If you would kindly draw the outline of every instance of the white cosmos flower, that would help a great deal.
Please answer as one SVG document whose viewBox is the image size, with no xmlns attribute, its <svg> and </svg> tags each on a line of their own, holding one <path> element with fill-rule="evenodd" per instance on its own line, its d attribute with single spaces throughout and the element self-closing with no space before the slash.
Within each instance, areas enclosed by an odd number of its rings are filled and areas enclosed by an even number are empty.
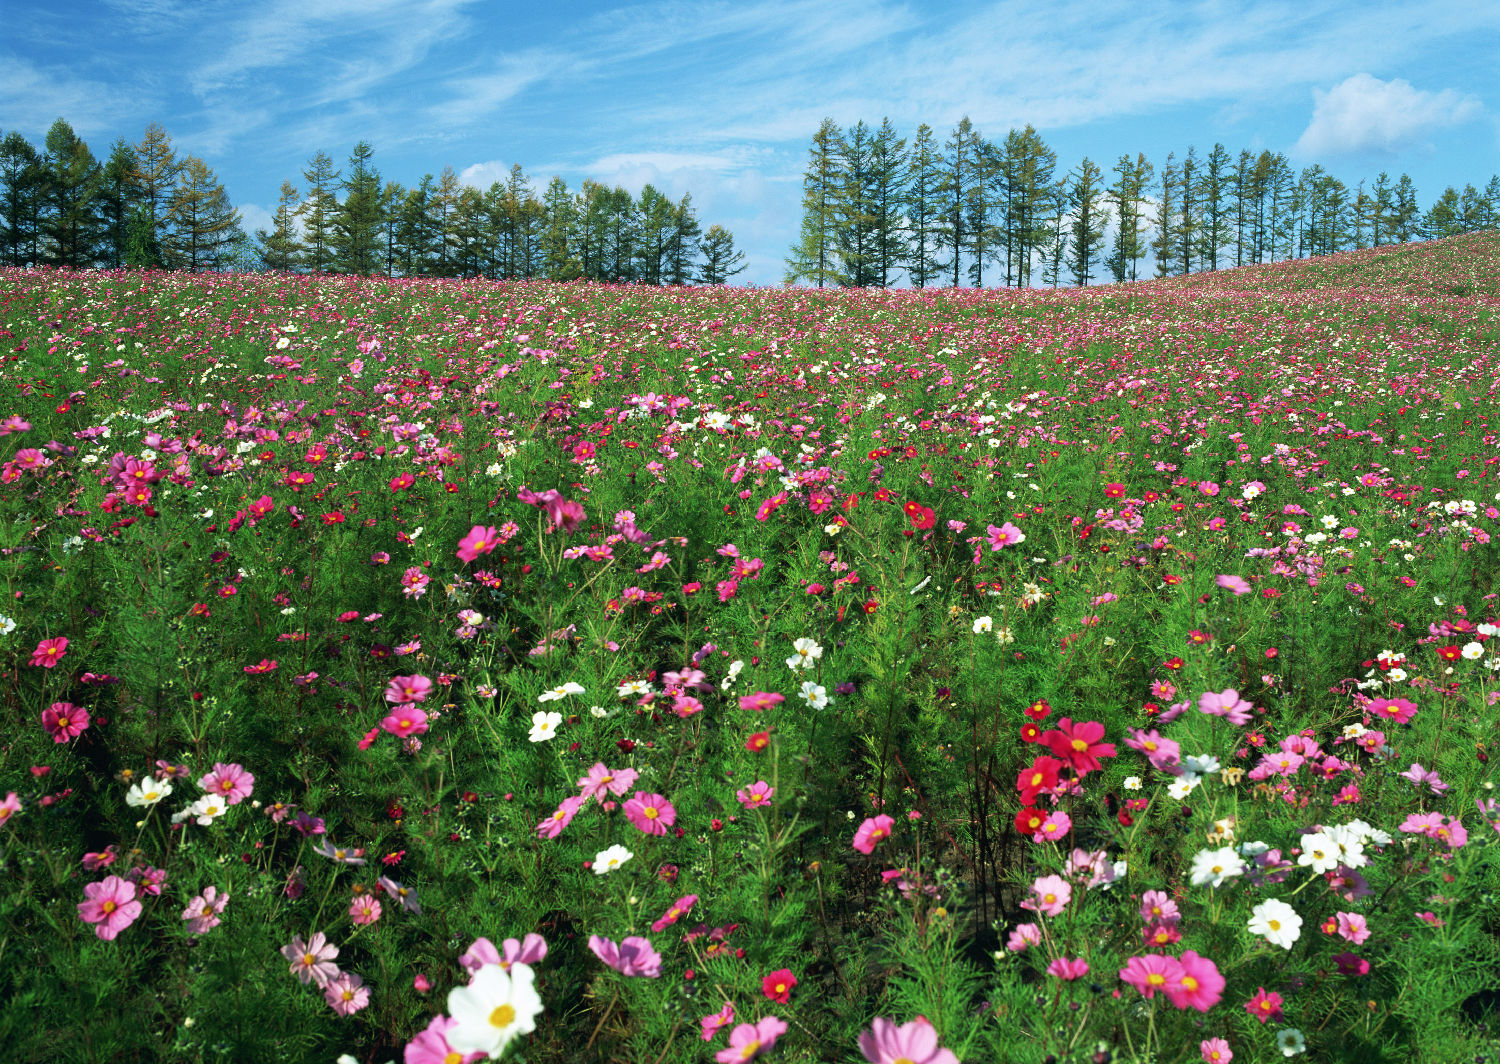
<svg viewBox="0 0 1500 1064">
<path fill-rule="evenodd" d="M 483 965 L 467 985 L 453 988 L 448 995 L 448 1012 L 456 1023 L 444 1033 L 449 1045 L 457 1053 L 483 1052 L 491 1059 L 498 1058 L 512 1039 L 535 1031 L 535 1019 L 544 1009 L 534 986 L 534 972 L 527 963 L 513 961 L 508 972 L 497 965 Z"/>
<path fill-rule="evenodd" d="M 1288 1028 L 1279 1030 L 1276 1036 L 1276 1044 L 1286 1058 L 1304 1053 L 1306 1049 L 1305 1037 L 1299 1029 Z"/>
<path fill-rule="evenodd" d="M 990 633 L 993 629 L 993 620 L 991 616 L 986 615 L 975 619 L 972 625 L 973 634 Z"/>
<path fill-rule="evenodd" d="M 1219 849 L 1201 851 L 1194 856 L 1190 874 L 1192 884 L 1196 886 L 1206 885 L 1217 888 L 1221 885 L 1225 879 L 1241 875 L 1245 868 L 1244 862 L 1231 846 Z"/>
<path fill-rule="evenodd" d="M 1277 899 L 1268 899 L 1253 908 L 1248 928 L 1251 933 L 1265 938 L 1270 944 L 1280 946 L 1287 950 L 1298 940 L 1303 922 L 1301 917 L 1291 906 Z"/>
<path fill-rule="evenodd" d="M 820 709 L 826 706 L 830 701 L 824 687 L 811 681 L 804 681 L 801 685 L 798 695 L 807 702 L 811 708 Z"/>
<path fill-rule="evenodd" d="M 593 865 L 593 872 L 597 875 L 604 875 L 619 868 L 623 864 L 635 855 L 621 845 L 616 844 L 596 854 Z"/>
<path fill-rule="evenodd" d="M 787 666 L 794 671 L 806 670 L 812 668 L 815 661 L 821 658 L 824 649 L 812 639 L 804 637 L 797 639 L 794 643 L 794 654 L 786 660 Z"/>
<path fill-rule="evenodd" d="M 1300 835 L 1300 847 L 1303 851 L 1298 858 L 1298 865 L 1311 868 L 1314 873 L 1321 874 L 1335 869 L 1340 862 L 1339 848 L 1335 842 L 1321 832 Z"/>
<path fill-rule="evenodd" d="M 1482 644 L 1476 641 L 1471 641 L 1463 646 L 1460 652 L 1462 657 L 1468 660 L 1477 660 L 1482 657 L 1484 653 L 1484 649 Z"/>
<path fill-rule="evenodd" d="M 1136 776 L 1131 776 L 1125 778 L 1122 784 L 1123 788 L 1130 791 L 1137 791 L 1141 790 L 1143 785 L 1140 777 Z"/>
<path fill-rule="evenodd" d="M 569 695 L 585 693 L 585 689 L 575 682 L 570 681 L 544 692 L 538 696 L 538 702 L 561 700 Z"/>
<path fill-rule="evenodd" d="M 652 686 L 648 682 L 641 680 L 629 680 L 617 687 L 617 693 L 618 697 L 641 696 L 654 693 Z"/>
<path fill-rule="evenodd" d="M 213 795 L 207 795 L 190 805 L 188 811 L 189 815 L 196 817 L 199 825 L 207 826 L 226 812 L 227 807 L 223 800 Z"/>
<path fill-rule="evenodd" d="M 532 725 L 528 737 L 530 742 L 535 743 L 551 740 L 556 734 L 555 730 L 563 719 L 562 714 L 555 712 L 538 712 L 532 715 Z"/>
<path fill-rule="evenodd" d="M 1185 776 L 1173 782 L 1167 789 L 1168 795 L 1176 800 L 1183 801 L 1198 785 L 1197 779 L 1189 780 Z"/>
<path fill-rule="evenodd" d="M 134 807 L 147 807 L 152 806 L 172 793 L 173 789 L 169 781 L 150 777 L 130 787 L 126 797 L 127 804 Z"/>
</svg>

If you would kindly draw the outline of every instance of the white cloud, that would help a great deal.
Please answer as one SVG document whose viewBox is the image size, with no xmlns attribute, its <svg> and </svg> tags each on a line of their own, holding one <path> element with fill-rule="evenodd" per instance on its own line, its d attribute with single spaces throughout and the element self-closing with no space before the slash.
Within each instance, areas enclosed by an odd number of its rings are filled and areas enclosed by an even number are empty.
<svg viewBox="0 0 1500 1064">
<path fill-rule="evenodd" d="M 493 160 L 469 165 L 457 174 L 460 185 L 471 187 L 481 192 L 487 191 L 493 183 L 499 182 L 503 187 L 509 180 L 511 165 L 500 161 Z"/>
<path fill-rule="evenodd" d="M 241 216 L 241 229 L 253 239 L 257 230 L 274 231 L 274 218 L 272 212 L 256 204 L 246 203 L 235 205 Z"/>
<path fill-rule="evenodd" d="M 1366 155 L 1391 155 L 1428 145 L 1430 134 L 1436 129 L 1463 124 L 1481 116 L 1484 109 L 1478 98 L 1450 89 L 1431 92 L 1416 89 L 1404 79 L 1383 81 L 1367 73 L 1356 73 L 1327 91 L 1313 89 L 1314 105 L 1312 120 L 1295 146 L 1297 154 L 1309 157 L 1332 157 Z"/>
</svg>

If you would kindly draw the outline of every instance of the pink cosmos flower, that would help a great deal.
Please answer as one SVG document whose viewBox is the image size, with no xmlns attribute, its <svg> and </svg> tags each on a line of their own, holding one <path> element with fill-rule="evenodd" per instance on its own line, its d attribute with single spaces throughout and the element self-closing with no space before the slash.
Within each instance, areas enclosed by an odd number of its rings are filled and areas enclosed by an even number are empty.
<svg viewBox="0 0 1500 1064">
<path fill-rule="evenodd" d="M 47 668 L 53 668 L 65 655 L 69 640 L 65 637 L 56 637 L 40 641 L 32 654 L 30 665 Z"/>
<path fill-rule="evenodd" d="M 778 693 L 766 692 L 756 692 L 739 698 L 739 707 L 743 710 L 761 711 L 771 709 L 785 701 L 784 696 Z"/>
<path fill-rule="evenodd" d="M 1011 952 L 1021 952 L 1030 946 L 1039 944 L 1041 940 L 1040 927 L 1035 924 L 1028 923 L 1018 925 L 1009 932 L 1006 949 Z"/>
<path fill-rule="evenodd" d="M 1388 719 L 1393 719 L 1402 724 L 1406 724 L 1411 720 L 1418 708 L 1415 704 L 1404 698 L 1378 698 L 1370 701 L 1366 707 L 1369 712 Z"/>
<path fill-rule="evenodd" d="M 718 1031 L 733 1022 L 735 1013 L 732 1003 L 726 1001 L 719 1012 L 705 1016 L 700 1019 L 703 1041 L 712 1041 Z"/>
<path fill-rule="evenodd" d="M 227 805 L 237 805 L 253 793 L 254 777 L 238 764 L 216 763 L 213 770 L 198 780 L 199 786 L 207 793 L 223 799 Z"/>
<path fill-rule="evenodd" d="M 355 898 L 348 911 L 353 923 L 358 926 L 371 925 L 378 921 L 382 913 L 381 903 L 373 895 L 365 894 Z"/>
<path fill-rule="evenodd" d="M 9 822 L 12 816 L 22 810 L 22 804 L 16 792 L 8 792 L 4 800 L 0 802 L 0 825 Z"/>
<path fill-rule="evenodd" d="M 1192 950 L 1187 950 L 1180 957 L 1181 970 L 1176 981 L 1167 985 L 1164 990 L 1172 1004 L 1179 1009 L 1191 1008 L 1201 1012 L 1206 1012 L 1221 1000 L 1226 981 L 1212 960 L 1202 957 Z"/>
<path fill-rule="evenodd" d="M 552 839 L 557 837 L 586 803 L 587 799 L 582 796 L 569 796 L 562 801 L 554 813 L 540 821 L 535 830 L 537 837 L 541 839 Z"/>
<path fill-rule="evenodd" d="M 882 1018 L 873 1019 L 871 1030 L 860 1033 L 858 1045 L 866 1060 L 874 1064 L 958 1064 L 958 1058 L 952 1051 L 941 1047 L 934 1027 L 926 1018 L 921 1016 L 898 1027 L 893 1020 Z"/>
<path fill-rule="evenodd" d="M 1243 726 L 1251 720 L 1250 714 L 1253 706 L 1241 698 L 1238 691 L 1234 689 L 1227 689 L 1219 693 L 1207 692 L 1199 698 L 1199 710 L 1205 714 L 1224 717 L 1236 726 Z"/>
<path fill-rule="evenodd" d="M 668 828 L 675 823 L 675 809 L 664 796 L 637 791 L 634 796 L 623 803 L 624 814 L 636 828 L 649 835 L 665 835 Z"/>
<path fill-rule="evenodd" d="M 611 770 L 602 763 L 596 763 L 589 771 L 588 775 L 577 782 L 582 791 L 582 798 L 593 798 L 602 802 L 606 793 L 621 797 L 633 785 L 638 775 L 634 769 Z"/>
<path fill-rule="evenodd" d="M 589 948 L 603 963 L 629 977 L 642 976 L 655 979 L 660 976 L 662 959 L 648 939 L 638 936 L 629 936 L 617 945 L 611 940 L 598 935 L 591 935 L 588 941 Z"/>
<path fill-rule="evenodd" d="M 1072 826 L 1070 817 L 1065 812 L 1055 811 L 1046 816 L 1038 829 L 1032 836 L 1034 842 L 1056 841 L 1067 836 Z"/>
<path fill-rule="evenodd" d="M 1072 959 L 1060 957 L 1050 963 L 1046 973 L 1065 981 L 1073 981 L 1079 979 L 1089 971 L 1089 965 L 1081 958 Z"/>
<path fill-rule="evenodd" d="M 392 705 L 400 705 L 424 702 L 434 685 L 430 679 L 422 675 L 394 676 L 385 691 L 385 700 Z"/>
<path fill-rule="evenodd" d="M 729 1037 L 729 1048 L 719 1051 L 714 1058 L 720 1064 L 742 1064 L 769 1052 L 774 1046 L 778 1038 L 787 1031 L 787 1023 L 774 1016 L 766 1016 L 755 1024 L 741 1024 L 734 1028 Z"/>
<path fill-rule="evenodd" d="M 1216 585 L 1238 596 L 1250 593 L 1253 589 L 1240 575 L 1222 574 L 1216 577 Z"/>
<path fill-rule="evenodd" d="M 1233 1059 L 1233 1054 L 1227 1042 L 1221 1038 L 1204 1039 L 1200 1044 L 1200 1051 L 1202 1059 L 1207 1064 L 1229 1064 Z"/>
<path fill-rule="evenodd" d="M 417 1034 L 404 1048 L 403 1064 L 474 1064 L 487 1058 L 487 1054 L 482 1051 L 475 1051 L 466 1055 L 457 1053 L 447 1041 L 446 1034 L 459 1022 L 445 1015 L 440 1015 L 433 1018 L 425 1029 Z"/>
<path fill-rule="evenodd" d="M 327 986 L 330 980 L 339 975 L 339 967 L 333 962 L 339 953 L 338 948 L 327 941 L 323 932 L 316 932 L 306 942 L 299 936 L 294 936 L 292 942 L 280 949 L 281 954 L 292 963 L 289 970 L 304 984 L 313 983 L 321 988 Z"/>
<path fill-rule="evenodd" d="M 1347 941 L 1357 945 L 1363 944 L 1370 937 L 1370 931 L 1365 917 L 1359 914 L 1340 911 L 1336 913 L 1337 929 L 1338 934 Z"/>
<path fill-rule="evenodd" d="M 84 922 L 96 925 L 95 933 L 100 940 L 111 941 L 139 917 L 143 908 L 142 903 L 136 899 L 136 885 L 114 874 L 99 882 L 86 884 L 84 888 L 85 900 L 77 905 L 80 917 Z"/>
<path fill-rule="evenodd" d="M 653 932 L 660 933 L 667 926 L 674 924 L 684 915 L 691 910 L 698 900 L 698 895 L 694 894 L 681 897 L 676 901 L 651 925 Z"/>
<path fill-rule="evenodd" d="M 1054 755 L 1068 762 L 1080 777 L 1088 772 L 1103 770 L 1099 758 L 1116 756 L 1116 749 L 1113 744 L 1101 742 L 1106 731 L 1102 723 L 1090 721 L 1073 722 L 1071 718 L 1065 717 L 1059 720 L 1057 729 L 1044 733 L 1041 739 L 1051 750 Z"/>
<path fill-rule="evenodd" d="M 863 821 L 857 830 L 852 843 L 854 850 L 867 855 L 871 854 L 878 843 L 890 835 L 895 821 L 888 815 L 881 814 Z"/>
<path fill-rule="evenodd" d="M 90 721 L 89 715 L 85 709 L 66 702 L 55 702 L 42 711 L 42 725 L 57 744 L 64 744 L 75 738 L 88 728 Z"/>
<path fill-rule="evenodd" d="M 1000 526 L 987 525 L 986 530 L 989 543 L 992 551 L 998 551 L 1008 546 L 1016 545 L 1024 541 L 1026 537 L 1022 531 L 1008 520 Z"/>
<path fill-rule="evenodd" d="M 370 989 L 364 985 L 361 976 L 351 972 L 341 972 L 324 986 L 325 999 L 338 1015 L 346 1017 L 366 1007 L 369 1003 Z"/>
<path fill-rule="evenodd" d="M 460 539 L 456 554 L 464 562 L 476 561 L 480 554 L 489 554 L 501 542 L 499 534 L 493 526 L 474 525 L 466 536 Z"/>
<path fill-rule="evenodd" d="M 215 886 L 210 885 L 199 895 L 193 898 L 180 917 L 187 922 L 189 932 L 196 935 L 203 935 L 213 928 L 221 924 L 220 914 L 224 911 L 229 899 L 228 892 L 220 894 Z"/>
<path fill-rule="evenodd" d="M 1179 984 L 1184 968 L 1175 958 L 1158 954 L 1147 954 L 1130 958 L 1125 968 L 1120 970 L 1119 979 L 1138 989 L 1146 999 L 1151 999 L 1158 991 L 1165 992 L 1168 986 Z"/>
<path fill-rule="evenodd" d="M 1038 912 L 1051 917 L 1059 916 L 1071 901 L 1072 887 L 1068 881 L 1057 875 L 1048 875 L 1035 880 L 1031 888 L 1032 896 L 1020 902 L 1022 908 Z"/>
<path fill-rule="evenodd" d="M 1282 1014 L 1283 999 L 1279 994 L 1273 991 L 1268 993 L 1263 987 L 1258 987 L 1257 992 L 1244 1006 L 1245 1010 L 1251 1015 L 1257 1018 L 1263 1025 L 1270 1019 L 1279 1019 Z"/>
<path fill-rule="evenodd" d="M 1163 891 L 1157 890 L 1148 890 L 1143 894 L 1140 909 L 1140 914 L 1143 921 L 1149 924 L 1154 923 L 1166 924 L 1174 926 L 1180 922 L 1180 912 L 1176 902 Z"/>
<path fill-rule="evenodd" d="M 428 717 L 426 713 L 414 705 L 406 704 L 397 706 L 392 713 L 381 720 L 381 727 L 387 732 L 400 737 L 423 734 L 429 730 Z"/>
<path fill-rule="evenodd" d="M 745 808 L 759 808 L 769 804 L 770 799 L 774 793 L 774 789 L 764 781 L 758 781 L 748 787 L 737 791 L 735 795 Z"/>
<path fill-rule="evenodd" d="M 1365 976 L 1370 970 L 1370 965 L 1368 961 L 1361 958 L 1349 951 L 1338 954 L 1333 958 L 1341 975 Z"/>
</svg>

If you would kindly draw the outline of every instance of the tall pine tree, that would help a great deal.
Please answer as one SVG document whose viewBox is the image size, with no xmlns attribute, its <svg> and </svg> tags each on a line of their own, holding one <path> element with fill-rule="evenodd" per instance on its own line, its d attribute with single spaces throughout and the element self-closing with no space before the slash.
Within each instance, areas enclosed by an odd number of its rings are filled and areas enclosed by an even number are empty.
<svg viewBox="0 0 1500 1064">
<path fill-rule="evenodd" d="M 837 283 L 836 249 L 838 200 L 843 180 L 840 164 L 840 130 L 831 118 L 825 118 L 814 135 L 803 180 L 803 213 L 799 235 L 787 258 L 785 279 L 788 284 L 806 280 L 820 288 Z"/>
</svg>

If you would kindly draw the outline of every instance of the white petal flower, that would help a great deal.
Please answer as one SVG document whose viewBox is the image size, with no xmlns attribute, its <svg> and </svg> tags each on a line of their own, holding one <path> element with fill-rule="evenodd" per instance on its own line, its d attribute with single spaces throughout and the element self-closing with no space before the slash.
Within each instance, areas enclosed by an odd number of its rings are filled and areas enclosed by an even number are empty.
<svg viewBox="0 0 1500 1064">
<path fill-rule="evenodd" d="M 990 633 L 993 629 L 993 620 L 991 616 L 986 615 L 975 619 L 972 625 L 973 634 Z"/>
<path fill-rule="evenodd" d="M 147 807 L 152 806 L 172 793 L 173 788 L 168 780 L 160 780 L 150 777 L 132 786 L 127 793 L 126 800 L 128 805 L 136 807 Z"/>
<path fill-rule="evenodd" d="M 1288 950 L 1298 940 L 1303 922 L 1301 917 L 1292 907 L 1277 899 L 1268 899 L 1253 908 L 1248 927 L 1251 933 L 1262 936 L 1271 944 Z"/>
<path fill-rule="evenodd" d="M 1300 1030 L 1293 1028 L 1278 1030 L 1276 1037 L 1277 1046 L 1286 1058 L 1298 1055 L 1306 1051 L 1306 1044 L 1304 1035 Z"/>
<path fill-rule="evenodd" d="M 570 681 L 544 692 L 538 696 L 538 702 L 561 700 L 569 695 L 585 693 L 585 688 L 575 682 Z"/>
<path fill-rule="evenodd" d="M 1240 875 L 1244 871 L 1245 863 L 1231 846 L 1219 849 L 1201 851 L 1193 857 L 1190 875 L 1192 884 L 1196 886 L 1206 885 L 1217 888 L 1222 884 L 1225 879 Z"/>
<path fill-rule="evenodd" d="M 597 875 L 604 875 L 618 868 L 635 855 L 621 845 L 616 844 L 596 854 L 593 865 L 593 872 Z"/>
<path fill-rule="evenodd" d="M 512 962 L 508 972 L 497 965 L 483 965 L 468 984 L 451 990 L 448 997 L 448 1012 L 456 1023 L 444 1033 L 449 1045 L 457 1053 L 483 1052 L 492 1059 L 499 1057 L 512 1039 L 535 1030 L 535 1019 L 544 1009 L 534 986 L 534 974 L 528 963 Z"/>
<path fill-rule="evenodd" d="M 551 740 L 555 735 L 557 726 L 562 722 L 563 718 L 561 714 L 556 712 L 538 712 L 532 715 L 532 725 L 528 736 L 530 742 L 535 743 Z"/>
</svg>

